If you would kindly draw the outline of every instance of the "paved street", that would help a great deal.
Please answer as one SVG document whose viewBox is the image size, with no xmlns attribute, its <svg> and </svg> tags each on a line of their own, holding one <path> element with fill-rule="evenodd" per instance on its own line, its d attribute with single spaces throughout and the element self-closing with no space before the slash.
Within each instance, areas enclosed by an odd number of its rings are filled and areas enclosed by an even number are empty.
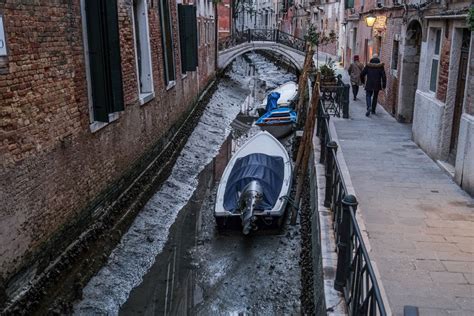
<svg viewBox="0 0 474 316">
<path fill-rule="evenodd" d="M 342 150 L 360 206 L 359 210 L 364 221 L 370 241 L 371 251 L 370 256 L 375 261 L 381 276 L 383 285 L 394 315 L 402 315 L 404 305 L 419 306 L 421 315 L 472 315 L 474 311 L 474 199 L 467 194 L 424 153 L 411 139 L 411 125 L 398 123 L 379 106 L 376 115 L 365 117 L 365 96 L 363 92 L 358 101 L 351 101 L 350 110 L 351 119 L 334 119 L 340 146 Z"/>
</svg>

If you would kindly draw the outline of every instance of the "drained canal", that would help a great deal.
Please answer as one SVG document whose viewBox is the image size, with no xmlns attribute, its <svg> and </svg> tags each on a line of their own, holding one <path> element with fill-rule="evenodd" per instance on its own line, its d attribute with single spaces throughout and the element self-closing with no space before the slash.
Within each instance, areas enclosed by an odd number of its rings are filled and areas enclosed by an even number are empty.
<svg viewBox="0 0 474 316">
<path fill-rule="evenodd" d="M 256 132 L 248 116 L 254 109 L 254 104 L 262 99 L 267 91 L 290 80 L 296 81 L 295 75 L 275 65 L 263 56 L 256 54 L 248 54 L 235 61 L 221 80 L 204 113 L 177 161 L 170 176 L 144 207 L 109 258 L 106 264 L 84 288 L 82 298 L 74 307 L 75 314 L 146 315 L 199 315 L 246 314 L 273 315 L 278 314 L 293 315 L 300 314 L 301 276 L 299 263 L 301 246 L 300 225 L 291 226 L 286 219 L 282 228 L 261 230 L 248 237 L 243 236 L 239 229 L 217 232 L 213 215 L 214 201 L 219 178 L 234 150 L 250 135 Z M 291 140 L 287 139 L 285 144 L 291 149 Z"/>
</svg>

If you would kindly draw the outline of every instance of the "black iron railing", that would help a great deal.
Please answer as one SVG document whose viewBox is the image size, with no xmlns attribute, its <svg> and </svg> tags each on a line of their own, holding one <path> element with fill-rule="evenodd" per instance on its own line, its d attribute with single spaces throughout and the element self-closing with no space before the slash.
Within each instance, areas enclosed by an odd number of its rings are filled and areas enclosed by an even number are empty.
<svg viewBox="0 0 474 316">
<path fill-rule="evenodd" d="M 248 29 L 242 32 L 236 32 L 232 35 L 226 37 L 219 40 L 219 50 L 224 50 L 243 43 L 245 42 L 258 41 L 268 41 L 280 43 L 284 45 L 302 52 L 305 52 L 306 46 L 304 39 L 299 38 L 287 33 L 281 31 L 277 29 Z"/>
<path fill-rule="evenodd" d="M 317 134 L 321 142 L 321 155 L 320 162 L 325 164 L 326 172 L 326 187 L 324 205 L 332 210 L 333 214 L 338 259 L 334 288 L 344 294 L 348 315 L 387 315 L 374 271 L 355 216 L 358 203 L 354 196 L 348 194 L 337 156 L 337 143 L 331 139 L 329 127 L 330 115 L 321 99 L 318 106 L 317 127 Z"/>
<path fill-rule="evenodd" d="M 219 51 L 227 49 L 235 46 L 249 41 L 248 38 L 248 33 L 235 33 L 237 34 L 230 35 L 223 38 L 219 39 L 218 43 L 219 47 Z"/>
<path fill-rule="evenodd" d="M 323 103 L 327 113 L 333 116 L 340 117 L 342 112 L 343 118 L 349 118 L 349 110 L 350 84 L 345 84 L 342 80 L 342 76 L 338 75 L 335 82 L 326 82 L 322 81 L 320 89 L 321 93 L 321 100 Z"/>
</svg>

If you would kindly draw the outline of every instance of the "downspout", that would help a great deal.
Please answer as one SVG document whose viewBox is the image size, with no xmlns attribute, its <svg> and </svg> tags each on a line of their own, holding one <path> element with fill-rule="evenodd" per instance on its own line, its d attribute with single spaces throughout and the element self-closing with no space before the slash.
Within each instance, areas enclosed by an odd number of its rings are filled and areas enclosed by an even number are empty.
<svg viewBox="0 0 474 316">
<path fill-rule="evenodd" d="M 221 1 L 213 1 L 214 7 L 214 26 L 215 24 L 214 33 L 215 37 L 214 38 L 215 44 L 214 42 L 215 49 L 215 53 L 214 72 L 216 73 L 218 69 L 218 45 L 219 41 L 218 34 L 218 30 L 219 24 L 218 26 L 219 21 L 218 16 L 218 6 L 220 2 Z"/>
</svg>

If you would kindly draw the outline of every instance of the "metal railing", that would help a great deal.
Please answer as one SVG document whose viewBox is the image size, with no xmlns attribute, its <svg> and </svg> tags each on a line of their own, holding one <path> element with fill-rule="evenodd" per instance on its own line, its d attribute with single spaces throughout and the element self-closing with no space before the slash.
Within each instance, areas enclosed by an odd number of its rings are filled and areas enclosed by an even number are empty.
<svg viewBox="0 0 474 316">
<path fill-rule="evenodd" d="M 321 100 L 323 103 L 326 111 L 329 115 L 340 117 L 342 112 L 343 118 L 349 118 L 350 88 L 350 84 L 345 84 L 342 80 L 342 76 L 338 75 L 335 83 L 328 84 L 323 81 L 322 80 L 320 89 L 321 93 Z"/>
<path fill-rule="evenodd" d="M 321 99 L 318 105 L 317 128 L 317 134 L 321 142 L 321 153 L 320 162 L 324 163 L 326 171 L 326 187 L 324 205 L 332 210 L 338 258 L 335 282 L 334 288 L 344 294 L 348 315 L 379 315 L 383 316 L 387 314 L 374 271 L 355 216 L 358 203 L 354 195 L 349 195 L 337 156 L 337 143 L 331 139 L 329 127 L 330 115 Z"/>
<path fill-rule="evenodd" d="M 219 39 L 219 51 L 224 50 L 243 43 L 245 42 L 260 41 L 269 41 L 279 43 L 302 52 L 305 52 L 306 48 L 306 44 L 304 39 L 299 38 L 287 33 L 281 31 L 277 29 L 248 29 L 241 32 L 236 32 L 229 36 Z"/>
</svg>

